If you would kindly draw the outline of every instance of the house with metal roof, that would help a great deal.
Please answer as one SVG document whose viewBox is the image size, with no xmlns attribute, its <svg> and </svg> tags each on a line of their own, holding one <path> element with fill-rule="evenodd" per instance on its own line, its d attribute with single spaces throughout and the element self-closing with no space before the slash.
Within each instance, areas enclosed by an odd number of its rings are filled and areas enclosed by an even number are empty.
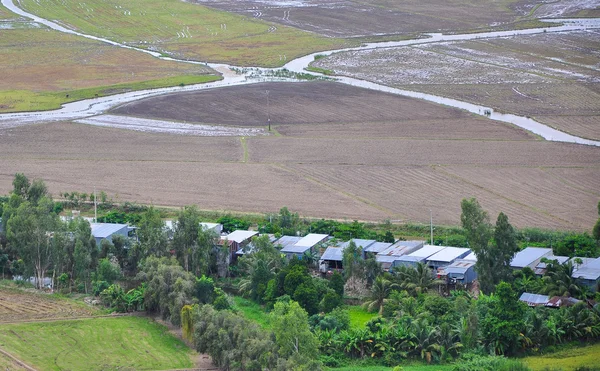
<svg viewBox="0 0 600 371">
<path fill-rule="evenodd" d="M 393 245 L 395 245 L 393 243 L 381 242 L 376 242 L 363 249 L 363 254 L 365 258 L 368 253 L 370 253 L 376 255 L 382 251 L 388 248 Z"/>
<path fill-rule="evenodd" d="M 91 229 L 91 233 L 95 240 L 98 247 L 103 239 L 112 240 L 112 236 L 116 235 L 120 235 L 126 238 L 128 237 L 129 233 L 133 229 L 126 224 L 106 223 L 90 223 Z"/>
<path fill-rule="evenodd" d="M 406 255 L 411 253 L 417 250 L 423 246 L 423 241 L 399 241 L 386 249 L 378 253 L 375 257 L 376 261 L 380 264 L 383 270 L 388 271 L 391 269 L 395 261 L 399 258 Z"/>
<path fill-rule="evenodd" d="M 593 260 L 589 261 L 581 266 L 572 274 L 572 277 L 577 279 L 580 283 L 589 287 L 592 291 L 596 291 L 598 284 L 600 281 L 600 258 L 598 258 Z"/>
<path fill-rule="evenodd" d="M 536 275 L 542 276 L 546 273 L 547 267 L 546 259 L 549 261 L 555 261 L 559 264 L 565 264 L 570 258 L 566 256 L 560 256 L 550 255 L 541 259 L 540 261 L 535 267 L 534 271 Z"/>
<path fill-rule="evenodd" d="M 232 232 L 225 236 L 221 236 L 219 243 L 221 245 L 228 244 L 230 253 L 230 259 L 236 259 L 236 252 L 248 245 L 253 237 L 258 235 L 258 232 L 254 231 L 241 230 L 237 230 Z"/>
<path fill-rule="evenodd" d="M 529 306 L 533 307 L 538 306 L 545 306 L 548 302 L 550 298 L 549 296 L 545 295 L 541 295 L 529 293 L 524 292 L 519 298 L 519 300 L 525 303 Z"/>
<path fill-rule="evenodd" d="M 338 246 L 329 246 L 322 255 L 319 261 L 320 272 L 324 273 L 330 270 L 334 269 L 338 270 L 343 268 L 342 262 L 343 258 L 343 252 L 346 247 Z"/>
<path fill-rule="evenodd" d="M 330 236 L 326 234 L 318 234 L 310 233 L 292 245 L 288 245 L 282 248 L 281 252 L 285 254 L 288 259 L 290 259 L 295 256 L 301 259 L 304 253 L 308 251 L 315 253 L 317 245 L 321 243 L 326 241 Z"/>
<path fill-rule="evenodd" d="M 465 257 L 472 251 L 468 248 L 456 247 L 446 247 L 425 259 L 429 267 L 436 271 L 438 268 L 447 266 L 451 264 L 456 260 Z"/>
<path fill-rule="evenodd" d="M 536 265 L 540 263 L 541 259 L 552 255 L 552 249 L 548 248 L 530 247 L 526 247 L 526 248 L 517 253 L 513 258 L 509 266 L 514 269 L 521 269 L 527 267 L 534 269 Z"/>
<path fill-rule="evenodd" d="M 475 270 L 475 264 L 477 263 L 471 260 L 459 259 L 451 264 L 445 267 L 440 271 L 438 271 L 438 275 L 442 278 L 446 277 L 448 284 L 454 284 L 459 283 L 465 285 L 471 284 L 477 278 L 477 274 Z"/>
<path fill-rule="evenodd" d="M 468 260 L 476 262 L 477 261 L 477 257 L 475 253 L 476 252 L 471 252 L 471 253 L 467 255 L 467 256 L 462 259 L 464 260 Z"/>
<path fill-rule="evenodd" d="M 442 246 L 428 245 L 424 245 L 423 247 L 412 252 L 408 254 L 398 257 L 392 264 L 391 269 L 402 266 L 417 266 L 418 263 L 425 263 L 426 259 L 435 254 L 446 248 Z"/>
</svg>

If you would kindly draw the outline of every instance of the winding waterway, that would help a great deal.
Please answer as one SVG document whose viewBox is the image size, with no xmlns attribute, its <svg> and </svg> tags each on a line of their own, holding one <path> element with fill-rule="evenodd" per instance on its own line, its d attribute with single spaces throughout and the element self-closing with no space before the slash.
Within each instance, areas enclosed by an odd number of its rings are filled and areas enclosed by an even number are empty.
<svg viewBox="0 0 600 371">
<path fill-rule="evenodd" d="M 96 98 L 65 104 L 59 110 L 0 114 L 0 128 L 12 127 L 31 123 L 66 120 L 74 120 L 101 114 L 117 105 L 161 94 L 209 89 L 221 87 L 256 83 L 266 81 L 248 78 L 251 72 L 238 75 L 227 73 L 233 66 L 177 59 L 164 56 L 157 52 L 126 45 L 110 40 L 74 31 L 56 23 L 26 12 L 14 4 L 12 0 L 1 0 L 2 4 L 11 11 L 21 16 L 29 18 L 54 30 L 87 38 L 124 48 L 145 53 L 164 60 L 205 65 L 223 73 L 223 80 L 211 83 L 138 91 Z M 350 77 L 335 77 L 338 82 L 353 86 L 420 99 L 461 109 L 499 121 L 513 124 L 540 136 L 546 140 L 600 146 L 600 142 L 574 136 L 557 130 L 527 117 L 496 112 L 492 108 L 444 97 L 395 88 Z M 281 68 L 268 69 L 260 68 L 264 72 L 277 71 L 283 68 L 299 73 L 306 73 L 305 69 L 314 59 L 315 55 L 329 55 L 334 53 L 382 48 L 392 48 L 402 46 L 430 43 L 516 36 L 521 35 L 529 35 L 547 32 L 566 32 L 600 28 L 600 18 L 593 19 L 572 19 L 546 20 L 550 22 L 560 22 L 564 25 L 553 27 L 519 30 L 447 35 L 435 33 L 426 38 L 414 39 L 392 42 L 369 43 L 359 47 L 341 49 L 315 53 L 291 61 Z M 289 81 L 289 79 L 270 77 L 267 81 Z"/>
</svg>

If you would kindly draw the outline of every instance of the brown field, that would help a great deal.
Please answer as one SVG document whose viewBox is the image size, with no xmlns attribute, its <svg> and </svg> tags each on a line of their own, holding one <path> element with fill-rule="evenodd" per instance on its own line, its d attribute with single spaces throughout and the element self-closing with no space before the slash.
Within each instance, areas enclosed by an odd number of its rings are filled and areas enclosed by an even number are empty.
<svg viewBox="0 0 600 371">
<path fill-rule="evenodd" d="M 26 292 L 10 288 L 0 287 L 0 323 L 9 323 L 40 320 L 90 316 L 96 313 L 95 309 L 86 306 L 85 304 L 67 300 L 63 300 L 44 294 L 32 292 Z"/>
<path fill-rule="evenodd" d="M 320 0 L 306 0 L 294 2 L 288 1 L 284 2 L 273 0 L 195 0 L 196 3 L 243 15 L 262 19 L 333 37 L 356 37 L 376 35 L 404 34 L 426 32 L 443 32 L 464 30 L 485 29 L 520 20 L 529 14 L 536 2 L 528 0 L 504 0 L 500 1 L 484 0 L 458 0 L 427 2 L 412 0 L 399 2 L 392 0 L 378 0 L 360 1 L 342 0 L 333 2 Z M 573 9 L 569 15 L 580 9 Z"/>
<path fill-rule="evenodd" d="M 270 104 L 276 135 L 264 137 L 232 138 L 196 137 L 145 133 L 67 123 L 24 126 L 0 132 L 0 193 L 9 192 L 14 172 L 25 172 L 29 177 L 45 179 L 52 192 L 103 190 L 116 199 L 171 206 L 196 204 L 203 209 L 257 212 L 274 212 L 284 205 L 304 216 L 381 221 L 385 219 L 427 223 L 431 208 L 436 224 L 459 224 L 461 198 L 476 197 L 494 218 L 500 210 L 506 212 L 515 225 L 566 229 L 589 230 L 597 218 L 596 207 L 600 194 L 600 148 L 542 141 L 518 128 L 467 114 L 461 111 L 424 102 L 328 83 L 268 84 L 272 99 Z M 235 122 L 241 111 L 262 103 L 265 85 L 215 89 L 205 94 L 161 97 L 164 107 L 160 116 L 197 122 L 244 125 L 261 121 L 262 111 L 257 108 Z M 141 114 L 135 103 L 122 108 Z M 138 102 L 140 107 L 149 107 L 156 102 L 150 100 Z M 381 101 L 378 110 L 369 109 L 376 98 Z M 181 108 L 192 103 L 195 113 Z"/>
<path fill-rule="evenodd" d="M 511 38 L 429 44 L 418 46 L 356 52 L 341 53 L 313 62 L 314 66 L 338 73 L 397 87 L 439 95 L 488 106 L 501 111 L 530 116 L 557 129 L 590 139 L 600 139 L 600 51 L 600 31 L 558 33 L 549 33 Z"/>
</svg>

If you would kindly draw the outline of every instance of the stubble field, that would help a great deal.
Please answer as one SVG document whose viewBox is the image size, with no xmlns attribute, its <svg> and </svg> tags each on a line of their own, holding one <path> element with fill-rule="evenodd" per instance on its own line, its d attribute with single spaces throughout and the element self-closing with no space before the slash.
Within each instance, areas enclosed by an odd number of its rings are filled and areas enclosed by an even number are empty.
<svg viewBox="0 0 600 371">
<path fill-rule="evenodd" d="M 236 125 L 258 124 L 264 119 L 264 88 L 270 88 L 270 108 L 275 131 L 271 136 L 239 138 L 193 137 L 143 133 L 69 123 L 58 123 L 19 127 L 0 132 L 1 160 L 0 189 L 8 192 L 15 171 L 45 179 L 53 193 L 76 190 L 89 192 L 95 186 L 120 199 L 173 206 L 196 204 L 201 208 L 236 211 L 272 212 L 285 205 L 305 216 L 381 221 L 386 219 L 416 222 L 428 221 L 430 209 L 437 224 L 459 224 L 461 198 L 476 197 L 493 216 L 503 210 L 515 225 L 584 230 L 590 229 L 596 218 L 595 206 L 600 195 L 600 148 L 543 141 L 519 128 L 470 115 L 462 111 L 433 104 L 326 82 L 280 83 L 215 89 L 211 91 L 151 98 L 116 110 L 138 116 L 159 100 L 165 109 L 144 116 L 200 123 L 234 125 L 241 112 L 248 112 Z M 195 111 L 185 111 L 187 106 L 193 106 Z M 220 122 L 218 112 L 226 112 Z M 376 102 L 377 109 L 366 109 Z"/>
<path fill-rule="evenodd" d="M 581 32 L 551 33 L 484 40 L 427 44 L 416 46 L 341 53 L 314 62 L 313 66 L 333 71 L 337 74 L 352 76 L 386 85 L 438 95 L 488 106 L 498 110 L 532 117 L 561 131 L 591 139 L 600 139 L 600 30 L 590 30 Z"/>
</svg>

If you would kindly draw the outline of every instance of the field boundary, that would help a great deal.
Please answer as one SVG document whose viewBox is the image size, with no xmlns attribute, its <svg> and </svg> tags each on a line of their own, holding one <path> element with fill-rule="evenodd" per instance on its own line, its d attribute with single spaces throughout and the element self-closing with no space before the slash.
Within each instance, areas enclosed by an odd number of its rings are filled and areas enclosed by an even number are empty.
<svg viewBox="0 0 600 371">
<path fill-rule="evenodd" d="M 14 356 L 10 353 L 0 348 L 0 353 L 4 355 L 9 358 L 20 366 L 21 366 L 30 371 L 38 371 L 38 370 L 30 366 Z"/>
</svg>

